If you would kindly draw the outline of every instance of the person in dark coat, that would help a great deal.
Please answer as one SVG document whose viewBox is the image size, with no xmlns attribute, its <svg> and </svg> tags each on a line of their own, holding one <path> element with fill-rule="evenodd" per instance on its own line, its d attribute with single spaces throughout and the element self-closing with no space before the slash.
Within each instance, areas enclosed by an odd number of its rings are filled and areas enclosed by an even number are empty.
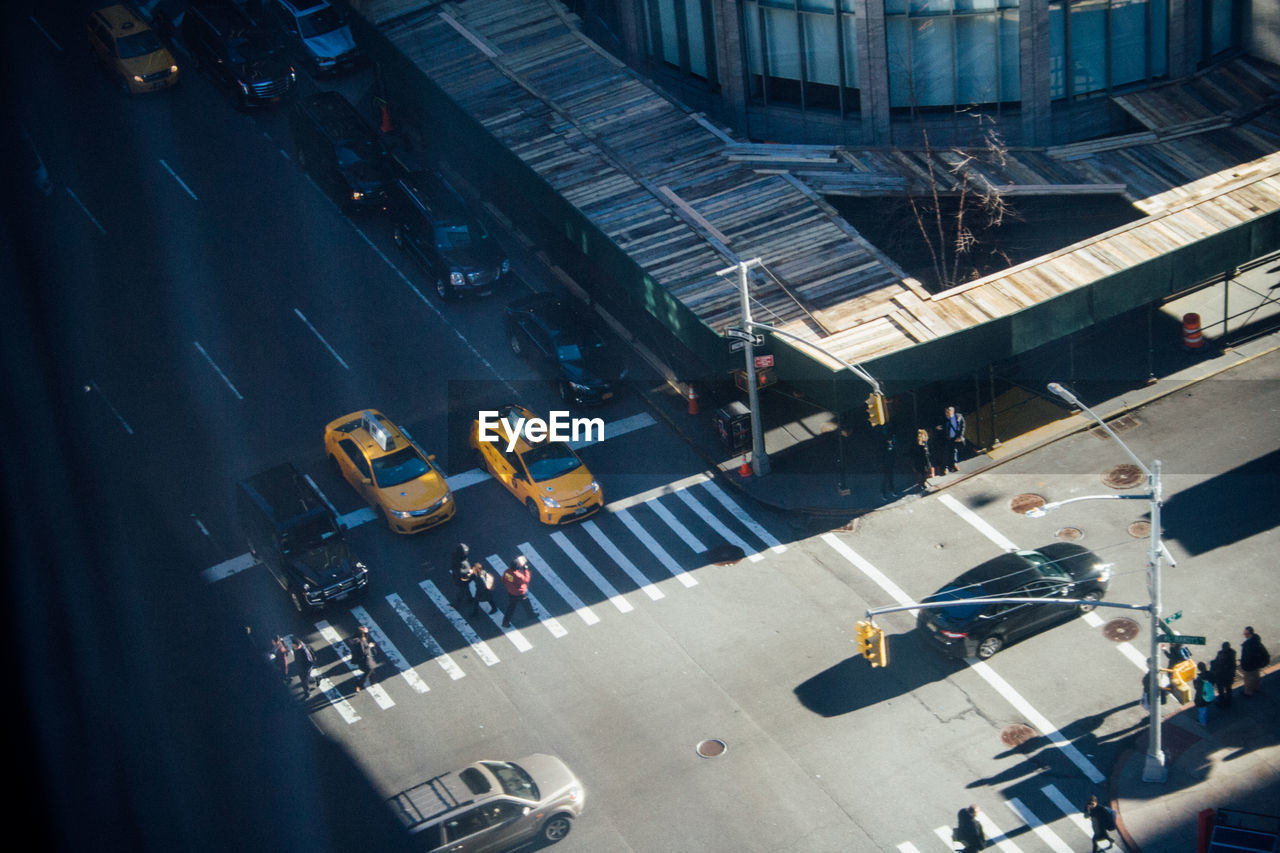
<svg viewBox="0 0 1280 853">
<path fill-rule="evenodd" d="M 949 404 L 944 410 L 942 422 L 936 428 L 940 435 L 942 450 L 941 466 L 944 472 L 958 472 L 958 463 L 965 440 L 965 417 Z"/>
<path fill-rule="evenodd" d="M 472 564 L 471 570 L 474 586 L 472 616 L 478 615 L 482 604 L 488 604 L 488 613 L 495 613 L 498 609 L 493 599 L 493 591 L 496 581 L 493 573 L 488 571 L 480 562 Z"/>
<path fill-rule="evenodd" d="M 371 639 L 368 627 L 361 625 L 353 642 L 353 653 L 354 661 L 363 671 L 363 677 L 356 687 L 357 693 L 372 684 L 373 673 L 376 666 L 375 654 L 378 646 Z"/>
<path fill-rule="evenodd" d="M 1232 690 L 1237 668 L 1236 654 L 1230 643 L 1224 641 L 1219 652 L 1210 665 L 1211 678 L 1215 686 L 1217 705 L 1224 709 L 1231 708 Z"/>
<path fill-rule="evenodd" d="M 1214 697 L 1214 688 L 1211 681 L 1207 664 L 1201 660 L 1197 665 L 1197 675 L 1193 682 L 1193 698 L 1194 704 L 1197 709 L 1198 719 L 1202 726 L 1207 726 L 1209 709 Z"/>
<path fill-rule="evenodd" d="M 922 491 L 928 490 L 929 480 L 934 474 L 934 470 L 930 445 L 930 437 L 927 429 L 918 429 L 915 443 L 911 447 L 913 468 L 916 474 L 918 484 Z"/>
<path fill-rule="evenodd" d="M 1098 853 L 1099 849 L 1098 845 L 1100 841 L 1107 841 L 1107 849 L 1115 845 L 1108 832 L 1116 828 L 1114 812 L 1110 808 L 1099 803 L 1096 796 L 1090 794 L 1084 810 L 1084 816 L 1090 820 L 1092 831 L 1092 842 L 1091 849 L 1092 853 Z"/>
<path fill-rule="evenodd" d="M 958 823 L 954 839 L 964 845 L 960 853 L 976 853 L 986 846 L 985 830 L 978 820 L 979 808 L 975 805 L 971 805 L 960 810 L 957 815 Z"/>
<path fill-rule="evenodd" d="M 303 699 L 308 698 L 316 679 L 314 675 L 315 659 L 314 651 L 300 638 L 294 637 L 292 645 L 293 649 L 293 663 L 303 691 Z"/>
<path fill-rule="evenodd" d="M 1270 660 L 1269 653 L 1252 627 L 1244 627 L 1244 641 L 1242 642 L 1239 659 L 1239 667 L 1243 677 L 1244 684 L 1243 695 L 1250 698 L 1258 692 L 1261 678 L 1261 670 L 1269 664 Z"/>
<path fill-rule="evenodd" d="M 453 598 L 454 607 L 460 607 L 464 600 L 470 600 L 472 596 L 470 586 L 472 578 L 471 571 L 471 562 L 469 558 L 469 546 L 465 543 L 458 543 L 450 557 L 448 565 L 450 576 L 454 583 L 455 591 Z"/>
</svg>

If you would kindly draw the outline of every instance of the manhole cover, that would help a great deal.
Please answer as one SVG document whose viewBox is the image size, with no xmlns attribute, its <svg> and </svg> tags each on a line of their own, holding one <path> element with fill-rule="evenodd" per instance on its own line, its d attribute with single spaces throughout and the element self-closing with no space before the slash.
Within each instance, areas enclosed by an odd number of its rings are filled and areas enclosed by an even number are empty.
<svg viewBox="0 0 1280 853">
<path fill-rule="evenodd" d="M 1068 541 L 1073 541 L 1078 540 L 1083 537 L 1083 531 L 1075 527 L 1065 527 L 1056 531 L 1055 535 L 1059 540 Z"/>
<path fill-rule="evenodd" d="M 1014 724 L 1004 728 L 1001 733 L 1001 739 L 1004 744 L 1011 748 L 1016 747 L 1037 736 L 1036 730 L 1029 726 L 1024 724 Z"/>
<path fill-rule="evenodd" d="M 1042 496 L 1032 493 L 1023 493 L 1012 498 L 1009 505 L 1012 512 L 1019 515 L 1023 515 L 1030 510 L 1038 509 L 1044 506 L 1046 502 Z"/>
<path fill-rule="evenodd" d="M 1102 626 L 1102 634 L 1108 639 L 1118 643 L 1132 640 L 1140 633 L 1140 626 L 1135 620 L 1125 617 L 1121 617 L 1110 620 Z"/>
<path fill-rule="evenodd" d="M 727 746 L 722 740 L 716 739 L 706 739 L 697 744 L 696 750 L 699 756 L 706 758 L 710 758 L 720 756 L 727 750 Z"/>
<path fill-rule="evenodd" d="M 1126 463 L 1114 467 L 1105 473 L 1102 478 L 1103 482 L 1108 486 L 1115 489 L 1124 489 L 1131 488 L 1142 482 L 1144 478 L 1141 469 L 1134 464 Z"/>
<path fill-rule="evenodd" d="M 724 544 L 710 548 L 708 552 L 707 557 L 708 561 L 717 565 L 725 566 L 735 564 L 740 561 L 745 557 L 745 553 L 740 547 L 728 544 Z"/>
<path fill-rule="evenodd" d="M 1148 538 L 1150 536 L 1151 528 L 1150 522 L 1146 520 L 1137 520 L 1128 525 L 1127 530 L 1132 537 L 1140 539 Z"/>
</svg>

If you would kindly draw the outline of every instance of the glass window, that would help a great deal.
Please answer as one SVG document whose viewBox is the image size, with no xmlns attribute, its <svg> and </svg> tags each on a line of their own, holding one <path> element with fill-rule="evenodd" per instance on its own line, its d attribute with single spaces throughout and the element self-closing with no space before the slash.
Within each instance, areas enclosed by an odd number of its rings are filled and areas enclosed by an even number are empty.
<svg viewBox="0 0 1280 853">
<path fill-rule="evenodd" d="M 1020 14 L 1017 8 L 1003 10 L 998 13 L 1000 101 L 1021 101 L 1020 70 Z"/>
<path fill-rule="evenodd" d="M 1211 52 L 1214 56 L 1232 47 L 1232 17 L 1234 0 L 1211 0 L 1211 25 L 1212 29 L 1211 42 Z"/>
<path fill-rule="evenodd" d="M 1069 20 L 1071 47 L 1072 95 L 1078 96 L 1105 90 L 1107 86 L 1106 71 L 1106 0 L 1074 0 L 1069 7 Z"/>
<path fill-rule="evenodd" d="M 844 44 L 845 86 L 855 89 L 859 87 L 857 32 L 857 18 L 852 14 L 844 14 L 841 18 L 841 34 Z"/>
<path fill-rule="evenodd" d="M 837 51 L 836 22 L 834 15 L 802 14 L 801 18 L 804 28 L 805 57 L 809 82 L 814 82 L 839 86 L 839 65 Z"/>
<path fill-rule="evenodd" d="M 1145 0 L 1112 0 L 1110 20 L 1111 24 L 1111 86 L 1122 86 L 1145 80 L 1146 74 L 1146 20 L 1147 6 Z"/>
<path fill-rule="evenodd" d="M 707 51 L 707 40 L 704 33 L 703 8 L 701 0 L 684 0 L 684 6 L 689 56 L 689 72 L 705 79 L 708 74 Z"/>
<path fill-rule="evenodd" d="M 1168 0 L 1150 0 L 1151 13 L 1150 18 L 1151 24 L 1150 45 L 1149 49 L 1150 57 L 1151 73 L 1153 77 L 1164 77 L 1168 72 L 1167 47 L 1168 17 Z"/>
<path fill-rule="evenodd" d="M 954 33 L 955 18 L 937 18 L 912 20 L 912 56 L 913 106 L 937 106 L 950 105 L 956 103 L 953 83 L 955 78 Z"/>
<path fill-rule="evenodd" d="M 659 20 L 659 27 L 658 32 L 654 34 L 655 43 L 654 49 L 660 48 L 660 55 L 666 62 L 676 66 L 680 65 L 675 6 L 675 0 L 657 0 L 656 7 Z"/>
<path fill-rule="evenodd" d="M 764 15 L 766 55 L 768 60 L 766 73 L 771 77 L 785 78 L 797 81 L 801 79 L 800 71 L 798 29 L 795 12 L 764 8 Z"/>
<path fill-rule="evenodd" d="M 956 72 L 958 102 L 964 104 L 994 103 L 1000 101 L 1000 76 L 997 20 L 992 15 L 956 17 L 956 40 L 957 62 Z"/>
</svg>

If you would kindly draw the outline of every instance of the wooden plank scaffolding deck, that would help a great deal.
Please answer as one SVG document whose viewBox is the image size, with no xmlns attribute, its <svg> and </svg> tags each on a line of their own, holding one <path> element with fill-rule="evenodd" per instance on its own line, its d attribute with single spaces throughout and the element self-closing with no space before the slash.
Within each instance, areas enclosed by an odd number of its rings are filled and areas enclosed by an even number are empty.
<svg viewBox="0 0 1280 853">
<path fill-rule="evenodd" d="M 1112 99 L 1148 129 L 1122 138 L 1043 149 L 1010 149 L 1000 164 L 974 161 L 973 178 L 1011 194 L 1120 194 L 1139 207 L 1148 218 L 934 296 L 838 216 L 820 194 L 897 195 L 926 188 L 930 171 L 944 192 L 957 190 L 953 166 L 964 152 L 753 144 L 739 140 L 674 102 L 580 33 L 577 19 L 560 4 L 543 0 L 494 0 L 460 3 L 417 0 L 354 0 L 353 5 L 448 96 L 629 256 L 655 284 L 680 301 L 715 335 L 739 322 L 736 283 L 715 273 L 741 260 L 761 258 L 768 273 L 753 275 L 752 293 L 755 317 L 815 343 L 847 362 L 862 363 L 1014 313 L 1280 207 L 1280 71 L 1242 59 L 1188 81 Z M 835 364 L 810 351 L 819 363 Z"/>
</svg>

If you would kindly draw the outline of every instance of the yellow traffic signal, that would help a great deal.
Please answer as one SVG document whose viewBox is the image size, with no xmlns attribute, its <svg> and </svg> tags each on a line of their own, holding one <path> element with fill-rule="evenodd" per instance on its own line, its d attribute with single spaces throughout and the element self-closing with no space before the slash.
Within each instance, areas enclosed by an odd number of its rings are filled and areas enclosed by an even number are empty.
<svg viewBox="0 0 1280 853">
<path fill-rule="evenodd" d="M 884 631 L 869 621 L 857 621 L 856 626 L 856 640 L 859 652 L 869 663 L 873 667 L 887 666 L 888 662 L 887 651 L 887 643 Z"/>
<path fill-rule="evenodd" d="M 875 426 L 880 426 L 885 424 L 887 420 L 884 395 L 873 393 L 867 398 L 866 403 L 870 425 Z"/>
<path fill-rule="evenodd" d="M 1197 673 L 1195 663 L 1189 660 L 1183 660 L 1174 665 L 1169 671 L 1171 691 L 1181 704 L 1188 704 L 1193 698 L 1193 683 Z"/>
</svg>

